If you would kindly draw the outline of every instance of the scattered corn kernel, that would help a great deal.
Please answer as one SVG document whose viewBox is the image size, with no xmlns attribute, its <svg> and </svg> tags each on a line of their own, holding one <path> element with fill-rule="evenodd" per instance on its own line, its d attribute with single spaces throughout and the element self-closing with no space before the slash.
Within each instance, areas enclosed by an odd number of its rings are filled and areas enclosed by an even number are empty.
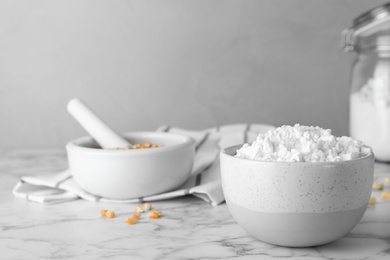
<svg viewBox="0 0 390 260">
<path fill-rule="evenodd" d="M 145 203 L 144 204 L 144 210 L 146 211 L 151 209 L 151 203 L 147 202 Z"/>
<path fill-rule="evenodd" d="M 132 218 L 138 220 L 140 219 L 140 214 L 138 213 L 134 213 L 136 214 L 132 214 L 131 217 Z"/>
<path fill-rule="evenodd" d="M 390 184 L 390 177 L 386 177 L 384 180 L 386 184 Z"/>
<path fill-rule="evenodd" d="M 141 206 L 137 206 L 136 205 L 135 210 L 137 213 L 142 213 L 143 211 L 142 207 Z"/>
<path fill-rule="evenodd" d="M 161 216 L 157 213 L 153 211 L 149 213 L 148 216 L 148 217 L 152 219 L 156 219 L 160 217 Z"/>
<path fill-rule="evenodd" d="M 372 205 L 376 204 L 376 198 L 375 197 L 371 197 L 368 204 Z"/>
<path fill-rule="evenodd" d="M 375 172 L 373 176 L 374 180 L 378 178 L 378 176 Z"/>
<path fill-rule="evenodd" d="M 153 210 L 152 212 L 158 215 L 159 216 L 161 216 L 161 212 L 158 210 Z"/>
<path fill-rule="evenodd" d="M 382 198 L 385 199 L 390 199 L 390 192 L 382 192 L 381 195 Z"/>
<path fill-rule="evenodd" d="M 132 225 L 136 223 L 136 219 L 134 218 L 127 218 L 126 221 L 127 224 Z"/>
<path fill-rule="evenodd" d="M 104 209 L 100 211 L 101 216 L 106 217 L 107 210 L 105 209 Z"/>
<path fill-rule="evenodd" d="M 383 190 L 384 186 L 384 184 L 380 182 L 374 182 L 373 185 L 373 189 L 376 190 Z"/>
<path fill-rule="evenodd" d="M 112 211 L 107 211 L 106 214 L 107 217 L 110 218 L 114 218 L 115 217 L 115 213 Z"/>
</svg>

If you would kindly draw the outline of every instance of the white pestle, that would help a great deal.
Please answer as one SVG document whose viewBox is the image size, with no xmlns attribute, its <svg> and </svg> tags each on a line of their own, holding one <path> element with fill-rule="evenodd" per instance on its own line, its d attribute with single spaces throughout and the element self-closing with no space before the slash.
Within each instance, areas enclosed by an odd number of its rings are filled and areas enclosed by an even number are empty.
<svg viewBox="0 0 390 260">
<path fill-rule="evenodd" d="M 130 143 L 117 133 L 113 130 L 103 121 L 80 99 L 75 98 L 68 102 L 67 109 L 68 111 L 78 122 L 91 136 L 103 149 L 111 149 L 119 147 L 125 147 L 131 145 Z"/>
</svg>

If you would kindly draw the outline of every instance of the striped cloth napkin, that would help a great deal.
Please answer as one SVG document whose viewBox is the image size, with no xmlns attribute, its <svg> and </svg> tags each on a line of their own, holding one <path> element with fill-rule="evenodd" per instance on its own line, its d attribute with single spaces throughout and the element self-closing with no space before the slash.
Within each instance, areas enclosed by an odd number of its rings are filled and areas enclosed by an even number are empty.
<svg viewBox="0 0 390 260">
<path fill-rule="evenodd" d="M 80 198 L 88 201 L 112 203 L 134 203 L 146 201 L 152 201 L 163 200 L 183 196 L 190 194 L 199 198 L 213 205 L 217 205 L 223 202 L 224 198 L 221 185 L 219 161 L 219 154 L 220 150 L 229 146 L 244 143 L 253 142 L 260 133 L 264 133 L 275 127 L 261 124 L 236 124 L 212 128 L 199 131 L 191 131 L 173 127 L 162 126 L 156 131 L 161 131 L 180 134 L 192 137 L 196 143 L 196 150 L 194 163 L 190 178 L 183 185 L 172 191 L 152 196 L 122 200 L 98 197 L 82 190 L 73 179 L 70 170 L 43 176 L 23 176 L 13 189 L 13 194 L 18 197 L 43 204 L 52 204 L 75 200 Z"/>
</svg>

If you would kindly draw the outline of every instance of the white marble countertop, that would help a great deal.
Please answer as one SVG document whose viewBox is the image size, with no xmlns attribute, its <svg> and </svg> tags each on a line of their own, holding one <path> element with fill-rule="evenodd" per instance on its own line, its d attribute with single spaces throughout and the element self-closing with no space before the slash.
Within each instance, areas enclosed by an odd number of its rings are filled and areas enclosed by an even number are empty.
<svg viewBox="0 0 390 260">
<path fill-rule="evenodd" d="M 154 220 L 143 218 L 135 225 L 126 225 L 125 220 L 133 211 L 135 204 L 124 205 L 95 203 L 80 200 L 54 205 L 42 205 L 14 197 L 11 191 L 20 176 L 48 174 L 65 169 L 67 165 L 65 152 L 61 150 L 46 150 L 19 150 L 2 153 L 0 159 L 0 198 L 1 202 L 0 215 L 0 259 L 101 259 L 255 259 L 390 259 L 390 200 L 381 200 L 379 191 L 373 192 L 378 201 L 376 205 L 370 205 L 361 221 L 347 236 L 327 245 L 309 248 L 285 248 L 264 243 L 251 237 L 240 227 L 235 222 L 229 213 L 225 204 L 215 207 L 197 198 L 189 197 L 153 203 L 154 208 L 161 209 L 164 217 Z M 381 182 L 385 176 L 390 178 L 390 165 L 376 163 L 376 172 Z M 105 208 L 115 211 L 117 215 L 114 219 L 100 218 L 100 210 Z M 386 185 L 385 189 L 390 191 L 390 185 Z"/>
</svg>

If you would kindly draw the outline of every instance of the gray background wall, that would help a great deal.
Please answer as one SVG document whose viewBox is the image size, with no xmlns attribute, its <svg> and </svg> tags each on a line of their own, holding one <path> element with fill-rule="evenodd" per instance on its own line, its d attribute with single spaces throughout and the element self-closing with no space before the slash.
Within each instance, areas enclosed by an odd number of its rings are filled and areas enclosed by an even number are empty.
<svg viewBox="0 0 390 260">
<path fill-rule="evenodd" d="M 67 141 L 86 134 L 66 112 L 66 104 L 72 97 L 81 97 L 117 131 L 150 130 L 165 124 L 192 129 L 200 129 L 217 125 L 246 122 L 278 125 L 299 123 L 331 128 L 336 135 L 348 135 L 348 78 L 353 55 L 345 54 L 339 48 L 341 31 L 350 26 L 352 19 L 361 13 L 386 1 L 374 0 L 264 0 L 230 1 L 211 0 L 131 1 L 120 0 L 108 1 L 76 0 L 48 1 L 11 0 L 0 2 L 0 149 L 23 147 L 62 147 Z"/>
</svg>

